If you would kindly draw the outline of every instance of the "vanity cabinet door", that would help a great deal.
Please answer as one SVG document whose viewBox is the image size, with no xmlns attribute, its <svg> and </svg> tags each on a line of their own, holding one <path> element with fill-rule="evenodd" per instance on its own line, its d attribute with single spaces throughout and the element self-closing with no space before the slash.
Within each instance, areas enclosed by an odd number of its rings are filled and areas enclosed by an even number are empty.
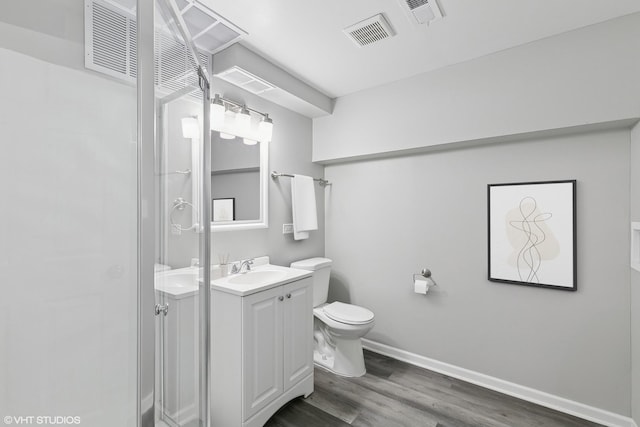
<svg viewBox="0 0 640 427">
<path fill-rule="evenodd" d="M 287 390 L 313 371 L 313 297 L 310 279 L 304 279 L 283 286 L 284 302 L 283 342 L 284 360 L 284 390 Z"/>
<path fill-rule="evenodd" d="M 243 418 L 245 421 L 283 393 L 283 337 L 282 330 L 284 299 L 281 286 L 276 288 L 253 294 L 243 298 L 243 347 L 242 351 L 243 363 Z"/>
</svg>

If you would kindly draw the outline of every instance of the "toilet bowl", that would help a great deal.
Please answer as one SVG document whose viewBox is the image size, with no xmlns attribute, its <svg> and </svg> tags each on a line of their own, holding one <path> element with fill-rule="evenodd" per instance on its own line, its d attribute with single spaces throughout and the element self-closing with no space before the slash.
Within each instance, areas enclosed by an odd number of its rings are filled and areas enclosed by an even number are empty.
<svg viewBox="0 0 640 427">
<path fill-rule="evenodd" d="M 314 329 L 314 363 L 336 374 L 349 377 L 357 377 L 366 374 L 361 339 L 374 325 L 375 321 L 373 312 L 363 307 L 339 302 L 327 303 L 328 288 L 331 264 L 331 260 L 326 258 L 312 258 L 291 263 L 291 268 L 313 271 Z"/>
</svg>

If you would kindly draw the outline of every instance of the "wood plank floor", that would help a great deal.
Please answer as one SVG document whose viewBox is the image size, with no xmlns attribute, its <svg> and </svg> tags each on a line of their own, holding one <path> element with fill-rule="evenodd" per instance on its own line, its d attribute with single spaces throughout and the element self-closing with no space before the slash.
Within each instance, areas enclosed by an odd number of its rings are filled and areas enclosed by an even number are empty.
<svg viewBox="0 0 640 427">
<path fill-rule="evenodd" d="M 600 425 L 477 386 L 365 350 L 366 375 L 359 378 L 346 378 L 335 375 L 316 367 L 315 372 L 315 391 L 308 399 L 299 398 L 292 401 L 275 414 L 264 427 L 505 427 L 595 427 Z"/>
</svg>

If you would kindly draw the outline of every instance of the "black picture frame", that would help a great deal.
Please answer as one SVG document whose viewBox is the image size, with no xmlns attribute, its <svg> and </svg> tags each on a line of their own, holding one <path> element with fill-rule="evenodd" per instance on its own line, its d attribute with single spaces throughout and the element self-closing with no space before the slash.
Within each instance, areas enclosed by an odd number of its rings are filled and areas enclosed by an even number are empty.
<svg viewBox="0 0 640 427">
<path fill-rule="evenodd" d="M 494 282 L 549 288 L 570 291 L 577 291 L 576 180 L 557 180 L 495 184 L 487 184 L 488 261 L 488 280 Z"/>
<path fill-rule="evenodd" d="M 212 198 L 212 222 L 222 222 L 235 221 L 235 198 L 234 197 L 230 198 Z"/>
</svg>

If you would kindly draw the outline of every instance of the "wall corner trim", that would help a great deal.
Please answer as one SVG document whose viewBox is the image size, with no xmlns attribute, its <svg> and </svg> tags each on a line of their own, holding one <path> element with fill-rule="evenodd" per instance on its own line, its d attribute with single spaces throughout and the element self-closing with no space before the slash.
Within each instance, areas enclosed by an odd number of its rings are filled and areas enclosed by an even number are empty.
<svg viewBox="0 0 640 427">
<path fill-rule="evenodd" d="M 497 378 L 416 354 L 387 345 L 363 338 L 362 343 L 364 348 L 373 352 L 388 356 L 401 361 L 474 384 L 546 407 L 611 427 L 638 427 L 632 418 L 590 406 L 571 400 Z"/>
</svg>

